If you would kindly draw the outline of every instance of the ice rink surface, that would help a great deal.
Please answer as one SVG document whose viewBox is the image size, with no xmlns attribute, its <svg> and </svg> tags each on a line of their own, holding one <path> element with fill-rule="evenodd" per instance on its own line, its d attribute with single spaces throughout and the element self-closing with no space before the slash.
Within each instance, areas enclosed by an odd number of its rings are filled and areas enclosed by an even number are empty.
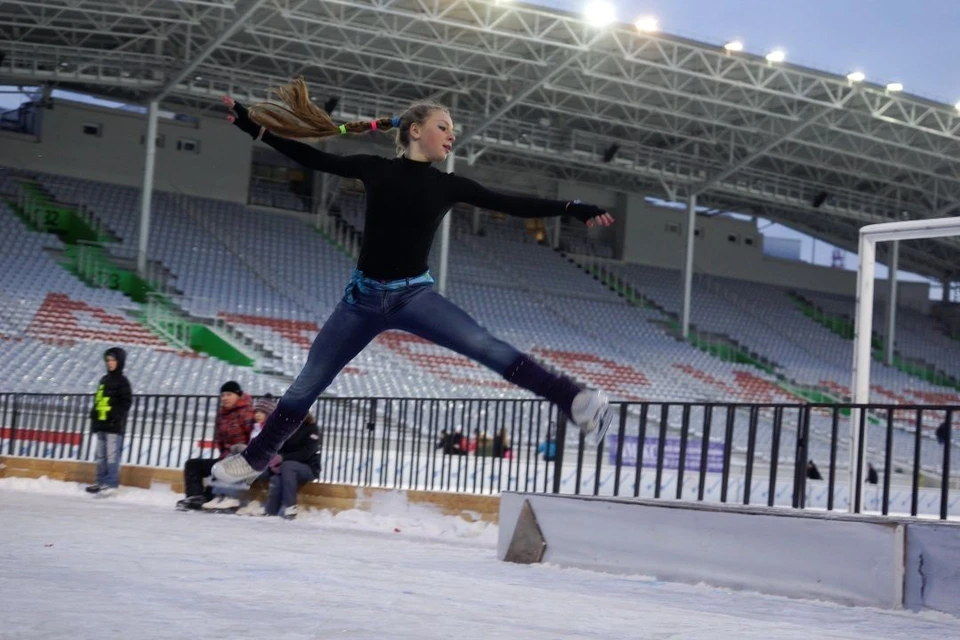
<svg viewBox="0 0 960 640">
<path fill-rule="evenodd" d="M 115 498 L 93 499 L 74 483 L 0 478 L 0 636 L 3 640 L 208 639 L 216 640 L 501 638 L 543 640 L 556 638 L 729 640 L 860 639 L 946 640 L 960 637 L 960 619 L 948 615 L 858 608 L 691 585 L 666 584 L 643 576 L 621 576 L 544 566 L 518 566 L 496 560 L 496 527 L 439 515 L 427 507 L 408 505 L 398 493 L 380 500 L 371 512 L 309 512 L 296 521 L 174 511 L 177 496 L 167 491 L 124 488 Z"/>
</svg>

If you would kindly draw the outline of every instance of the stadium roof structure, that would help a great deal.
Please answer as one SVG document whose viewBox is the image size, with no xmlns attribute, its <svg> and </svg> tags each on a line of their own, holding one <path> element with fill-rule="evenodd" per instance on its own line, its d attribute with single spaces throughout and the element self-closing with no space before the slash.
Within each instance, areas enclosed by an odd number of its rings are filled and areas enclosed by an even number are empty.
<svg viewBox="0 0 960 640">
<path fill-rule="evenodd" d="M 21 0 L 0 4 L 0 81 L 24 84 L 45 83 L 130 102 L 156 100 L 169 109 L 219 109 L 219 97 L 226 92 L 246 101 L 268 98 L 268 89 L 303 74 L 318 100 L 339 98 L 334 118 L 346 120 L 396 114 L 413 101 L 432 97 L 453 106 L 460 133 L 457 156 L 475 164 L 682 200 L 696 193 L 698 205 L 763 216 L 856 252 L 858 228 L 874 222 L 960 215 L 960 112 L 957 108 L 840 76 L 658 33 L 641 33 L 628 24 L 595 27 L 579 15 L 498 0 Z M 960 276 L 960 237 L 910 242 L 900 247 L 900 267 L 940 279 Z M 610 163 L 602 159 L 613 143 L 620 146 Z"/>
</svg>

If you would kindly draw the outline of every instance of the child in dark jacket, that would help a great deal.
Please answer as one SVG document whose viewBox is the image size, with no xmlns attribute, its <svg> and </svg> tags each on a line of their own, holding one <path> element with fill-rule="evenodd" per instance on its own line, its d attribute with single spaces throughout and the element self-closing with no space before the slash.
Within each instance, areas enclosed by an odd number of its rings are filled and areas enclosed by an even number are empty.
<svg viewBox="0 0 960 640">
<path fill-rule="evenodd" d="M 297 494 L 299 487 L 308 482 L 318 480 L 320 471 L 320 431 L 313 414 L 308 414 L 304 421 L 283 445 L 270 462 L 269 467 L 272 473 L 265 510 L 267 515 L 279 515 L 292 520 L 297 514 Z"/>
<path fill-rule="evenodd" d="M 119 484 L 120 461 L 127 416 L 132 403 L 132 390 L 129 381 L 123 374 L 126 356 L 125 349 L 114 347 L 104 351 L 104 360 L 107 372 L 100 380 L 96 391 L 94 405 L 90 413 L 93 434 L 96 439 L 95 459 L 96 463 L 96 482 L 86 488 L 86 492 L 103 497 L 114 494 Z"/>
</svg>

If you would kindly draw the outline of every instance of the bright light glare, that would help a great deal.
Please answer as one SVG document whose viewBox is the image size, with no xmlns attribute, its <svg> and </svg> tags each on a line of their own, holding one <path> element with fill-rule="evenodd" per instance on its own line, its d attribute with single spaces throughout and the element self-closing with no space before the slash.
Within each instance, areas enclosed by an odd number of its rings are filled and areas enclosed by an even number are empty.
<svg viewBox="0 0 960 640">
<path fill-rule="evenodd" d="M 650 16 L 640 17 L 635 23 L 635 26 L 638 31 L 645 33 L 653 33 L 659 31 L 659 23 L 656 17 Z"/>
<path fill-rule="evenodd" d="M 616 9 L 613 4 L 604 0 L 594 0 L 586 6 L 584 13 L 588 22 L 593 25 L 599 27 L 607 26 L 616 20 Z"/>
<path fill-rule="evenodd" d="M 865 80 L 865 73 L 858 71 L 851 73 L 847 75 L 847 79 L 852 82 L 861 82 Z"/>
<path fill-rule="evenodd" d="M 892 82 L 894 83 L 889 83 L 886 87 L 887 90 L 891 92 L 898 92 L 903 90 L 904 88 L 903 84 L 898 82 Z"/>
<path fill-rule="evenodd" d="M 955 104 L 955 108 L 959 111 L 960 111 L 960 101 L 959 101 Z"/>
<path fill-rule="evenodd" d="M 725 44 L 724 49 L 731 52 L 738 52 L 744 50 L 744 45 L 740 40 L 735 40 Z"/>
<path fill-rule="evenodd" d="M 786 56 L 785 52 L 781 50 L 775 50 L 766 55 L 766 59 L 768 62 L 775 63 L 783 62 Z"/>
</svg>

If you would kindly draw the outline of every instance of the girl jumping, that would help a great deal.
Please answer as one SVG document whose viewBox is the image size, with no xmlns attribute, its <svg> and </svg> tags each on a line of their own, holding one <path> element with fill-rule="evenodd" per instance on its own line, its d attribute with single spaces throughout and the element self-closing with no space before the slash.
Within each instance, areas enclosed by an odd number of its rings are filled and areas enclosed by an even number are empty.
<svg viewBox="0 0 960 640">
<path fill-rule="evenodd" d="M 258 476 L 288 437 L 298 428 L 319 395 L 329 386 L 339 372 L 381 332 L 392 329 L 406 331 L 472 359 L 500 374 L 503 378 L 556 404 L 594 442 L 601 440 L 613 418 L 606 395 L 598 390 L 582 389 L 567 378 L 550 373 L 530 357 L 492 335 L 465 312 L 435 291 L 427 261 L 436 231 L 446 212 L 459 202 L 528 219 L 570 215 L 590 226 L 610 226 L 613 216 L 590 204 L 509 195 L 492 191 L 467 178 L 443 172 L 431 166 L 451 154 L 455 137 L 451 115 L 445 107 L 430 103 L 416 104 L 397 117 L 335 125 L 328 114 L 311 101 L 303 79 L 275 90 L 284 104 L 260 103 L 247 108 L 226 95 L 222 102 L 232 111 L 226 119 L 253 138 L 258 139 L 307 168 L 363 181 L 366 193 L 365 227 L 358 262 L 341 300 L 312 343 L 305 365 L 267 420 L 260 435 L 242 452 L 219 461 L 211 470 L 216 479 L 225 483 L 250 481 Z M 310 139 L 395 129 L 399 156 L 390 159 L 375 155 L 334 155 L 293 140 Z"/>
</svg>

